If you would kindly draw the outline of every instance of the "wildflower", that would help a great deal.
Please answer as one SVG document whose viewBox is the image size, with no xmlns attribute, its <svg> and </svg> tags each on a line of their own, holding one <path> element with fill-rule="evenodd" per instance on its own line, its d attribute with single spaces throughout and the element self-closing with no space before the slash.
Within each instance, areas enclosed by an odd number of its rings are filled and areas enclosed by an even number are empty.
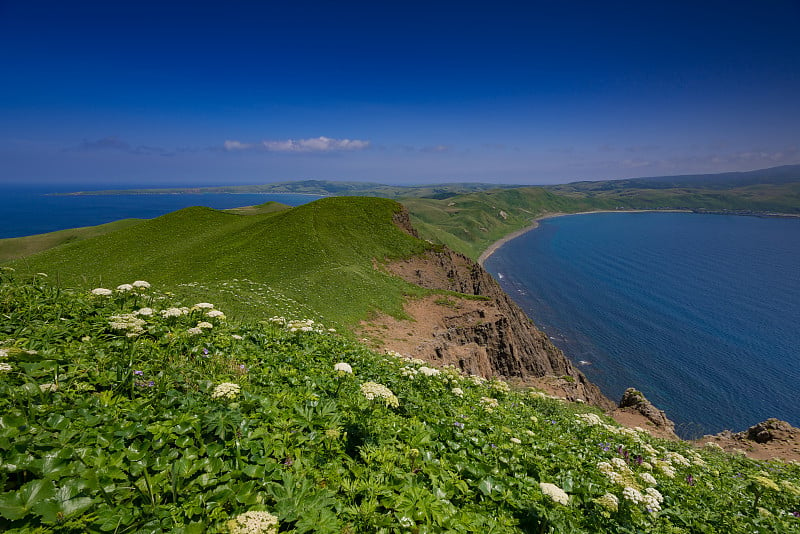
<svg viewBox="0 0 800 534">
<path fill-rule="evenodd" d="M 96 288 L 91 291 L 91 295 L 92 294 L 96 296 L 109 296 L 113 294 L 113 293 L 110 289 L 102 288 Z"/>
<path fill-rule="evenodd" d="M 198 335 L 203 333 L 202 329 L 198 327 L 194 327 L 187 329 L 187 334 L 192 335 Z"/>
<path fill-rule="evenodd" d="M 560 504 L 567 505 L 569 501 L 569 497 L 567 493 L 557 486 L 553 484 L 549 483 L 540 482 L 539 485 L 542 493 L 548 496 L 555 502 Z"/>
<path fill-rule="evenodd" d="M 143 371 L 139 370 L 134 370 L 133 373 L 135 375 L 143 375 Z"/>
<path fill-rule="evenodd" d="M 515 437 L 511 437 L 510 440 L 513 443 L 518 445 L 522 443 L 521 440 Z"/>
<path fill-rule="evenodd" d="M 719 444 L 715 442 L 710 441 L 705 443 L 704 447 L 707 449 L 712 450 L 717 450 L 721 452 L 722 448 Z"/>
<path fill-rule="evenodd" d="M 590 426 L 602 425 L 603 423 L 601 419 L 597 414 L 591 413 L 579 413 L 581 414 L 576 414 L 576 418 L 580 420 Z"/>
<path fill-rule="evenodd" d="M 224 398 L 233 399 L 239 394 L 240 390 L 240 385 L 233 383 L 225 382 L 216 386 L 214 390 L 211 395 L 211 398 Z"/>
<path fill-rule="evenodd" d="M 424 366 L 421 367 L 419 367 L 418 371 L 422 374 L 428 376 L 436 376 L 440 374 L 440 370 Z"/>
<path fill-rule="evenodd" d="M 45 384 L 40 384 L 39 387 L 42 392 L 54 392 L 58 390 L 58 385 L 54 383 L 43 383 Z"/>
<path fill-rule="evenodd" d="M 6 350 L 2 349 L 0 349 L 0 358 L 6 358 L 8 357 L 8 353 Z"/>
<path fill-rule="evenodd" d="M 465 425 L 461 422 L 457 421 L 453 423 L 453 427 L 454 426 L 459 429 L 463 429 Z"/>
<path fill-rule="evenodd" d="M 756 475 L 751 477 L 751 480 L 760 486 L 765 489 L 770 489 L 776 491 L 780 491 L 780 487 L 771 479 L 766 476 Z"/>
<path fill-rule="evenodd" d="M 638 504 L 644 503 L 644 495 L 638 490 L 632 487 L 628 486 L 623 489 L 622 494 L 624 498 Z"/>
<path fill-rule="evenodd" d="M 407 378 L 413 379 L 418 373 L 418 371 L 415 367 L 405 366 L 399 369 L 401 375 Z"/>
<path fill-rule="evenodd" d="M 178 317 L 184 314 L 184 313 L 183 309 L 179 308 L 168 308 L 170 309 L 162 310 L 161 313 L 162 317 L 166 318 L 177 317 Z"/>
<path fill-rule="evenodd" d="M 619 504 L 619 500 L 617 496 L 611 493 L 607 493 L 602 496 L 594 500 L 599 504 L 610 511 L 617 512 Z"/>
<path fill-rule="evenodd" d="M 236 334 L 234 334 L 230 337 L 235 340 L 243 340 L 243 336 Z"/>
<path fill-rule="evenodd" d="M 203 322 L 198 322 L 196 326 L 201 329 L 209 329 L 213 328 L 213 324 L 208 322 L 202 321 Z"/>
<path fill-rule="evenodd" d="M 399 402 L 396 396 L 392 393 L 390 389 L 383 385 L 373 382 L 365 382 L 360 387 L 362 394 L 369 400 L 373 400 L 377 398 L 381 398 L 385 400 L 386 406 L 397 407 L 399 406 Z"/>
<path fill-rule="evenodd" d="M 209 303 L 201 302 L 202 303 L 198 303 L 193 306 L 193 309 L 209 309 L 209 310 L 214 308 L 214 305 Z"/>
<path fill-rule="evenodd" d="M 270 513 L 262 511 L 249 511 L 235 517 L 235 518 L 227 522 L 228 529 L 231 534 L 277 534 L 278 528 L 278 518 Z"/>
<path fill-rule="evenodd" d="M 695 481 L 692 475 L 691 474 L 687 476 L 686 479 L 688 485 L 693 486 L 695 485 Z"/>
<path fill-rule="evenodd" d="M 153 308 L 145 307 L 137 310 L 132 313 L 135 315 L 148 316 L 152 316 L 154 312 Z"/>
<path fill-rule="evenodd" d="M 639 477 L 646 483 L 652 486 L 658 485 L 656 480 L 651 474 L 647 472 L 639 473 Z"/>
<path fill-rule="evenodd" d="M 352 374 L 353 372 L 352 367 L 348 364 L 344 362 L 340 362 L 334 365 L 334 370 L 338 372 L 340 375 L 347 374 Z"/>
<path fill-rule="evenodd" d="M 225 314 L 222 311 L 213 309 L 208 311 L 205 315 L 210 318 L 216 318 L 220 320 L 224 320 L 226 318 Z"/>
<path fill-rule="evenodd" d="M 496 379 L 492 381 L 491 386 L 492 389 L 499 393 L 508 393 L 510 390 L 510 386 L 506 382 Z"/>
<path fill-rule="evenodd" d="M 118 286 L 117 286 L 116 290 L 124 292 L 129 291 L 133 289 L 133 286 L 130 284 L 122 284 Z"/>
<path fill-rule="evenodd" d="M 480 402 L 488 412 L 495 408 L 499 406 L 498 400 L 494 398 L 485 397 L 481 397 Z"/>
<path fill-rule="evenodd" d="M 5 362 L 0 362 L 0 372 L 8 372 L 12 370 L 12 366 L 9 364 Z"/>
<path fill-rule="evenodd" d="M 137 280 L 132 283 L 132 287 L 139 289 L 147 289 L 151 287 L 151 285 L 146 281 L 141 280 Z"/>
<path fill-rule="evenodd" d="M 458 387 L 456 387 L 451 390 L 451 391 L 455 396 L 462 397 L 464 393 L 462 389 Z"/>
</svg>

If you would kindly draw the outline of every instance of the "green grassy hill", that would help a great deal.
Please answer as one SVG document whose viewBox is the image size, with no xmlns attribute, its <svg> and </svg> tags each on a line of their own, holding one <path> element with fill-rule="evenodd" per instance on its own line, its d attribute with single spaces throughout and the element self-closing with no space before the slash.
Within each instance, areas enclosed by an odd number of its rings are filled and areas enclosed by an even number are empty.
<svg viewBox="0 0 800 534">
<path fill-rule="evenodd" d="M 151 533 L 445 533 L 782 533 L 800 532 L 800 467 L 796 464 L 754 461 L 712 449 L 694 450 L 686 443 L 658 440 L 640 431 L 620 427 L 588 406 L 551 399 L 534 390 L 516 390 L 500 380 L 489 382 L 393 355 L 379 354 L 309 321 L 240 322 L 220 317 L 218 302 L 179 301 L 142 282 L 109 292 L 67 291 L 42 275 L 27 276 L 1 267 L 0 280 L 0 531 L 16 534 Z M 223 219 L 202 210 L 188 210 L 192 218 L 210 226 Z"/>
<path fill-rule="evenodd" d="M 403 295 L 418 293 L 423 290 L 377 270 L 372 262 L 419 253 L 431 245 L 400 230 L 391 220 L 403 207 L 392 200 L 355 197 L 336 197 L 324 199 L 290 209 L 249 210 L 247 215 L 198 207 L 188 208 L 79 241 L 70 242 L 11 263 L 15 268 L 31 272 L 47 272 L 65 287 L 114 287 L 128 280 L 144 278 L 187 297 L 201 293 L 211 295 L 234 315 L 255 314 L 264 317 L 281 313 L 288 308 L 300 308 L 310 316 L 332 323 L 351 325 L 377 310 L 399 316 L 402 312 Z"/>
</svg>

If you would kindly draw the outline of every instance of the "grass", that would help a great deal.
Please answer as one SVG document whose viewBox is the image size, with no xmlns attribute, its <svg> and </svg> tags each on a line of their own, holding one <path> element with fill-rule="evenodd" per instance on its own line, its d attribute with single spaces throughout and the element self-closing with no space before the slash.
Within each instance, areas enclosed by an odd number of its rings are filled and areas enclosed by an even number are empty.
<svg viewBox="0 0 800 534">
<path fill-rule="evenodd" d="M 177 300 L 155 287 L 110 291 L 107 297 L 64 287 L 51 276 L 26 275 L 2 267 L 0 279 L 0 530 L 11 533 L 240 532 L 235 519 L 253 511 L 278 524 L 248 532 L 327 533 L 525 533 L 800 533 L 800 466 L 777 461 L 761 462 L 711 449 L 693 450 L 688 444 L 659 440 L 635 430 L 621 428 L 585 405 L 561 402 L 533 390 L 517 390 L 502 382 L 463 376 L 454 368 L 432 369 L 421 362 L 374 352 L 298 314 L 262 322 L 226 320 L 191 300 Z"/>
<path fill-rule="evenodd" d="M 391 221 L 402 205 L 390 200 L 359 197 L 333 197 L 289 209 L 273 205 L 245 211 L 221 211 L 200 207 L 188 208 L 56 247 L 11 263 L 12 267 L 29 272 L 48 272 L 66 286 L 88 288 L 100 286 L 115 287 L 127 280 L 145 278 L 188 298 L 203 293 L 214 297 L 236 316 L 270 317 L 290 305 L 308 311 L 309 315 L 326 322 L 350 326 L 376 312 L 401 316 L 404 296 L 426 293 L 421 289 L 376 269 L 374 263 L 419 253 L 432 246 L 400 230 Z"/>
</svg>

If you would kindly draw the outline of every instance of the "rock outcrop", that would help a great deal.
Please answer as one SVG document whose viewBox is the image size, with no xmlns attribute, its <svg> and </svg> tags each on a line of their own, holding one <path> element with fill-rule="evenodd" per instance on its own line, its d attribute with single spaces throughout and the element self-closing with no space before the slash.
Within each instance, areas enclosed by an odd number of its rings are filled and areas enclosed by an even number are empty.
<svg viewBox="0 0 800 534">
<path fill-rule="evenodd" d="M 423 255 L 389 264 L 385 268 L 391 273 L 424 288 L 450 291 L 464 295 L 442 295 L 408 303 L 406 311 L 414 320 L 402 321 L 383 318 L 364 325 L 362 333 L 383 339 L 385 347 L 439 364 L 452 364 L 468 373 L 522 380 L 546 376 L 557 377 L 562 395 L 569 400 L 584 401 L 609 410 L 614 405 L 569 360 L 508 296 L 490 274 L 478 264 L 465 256 L 443 248 Z M 414 231 L 406 221 L 398 220 L 398 225 L 409 231 Z"/>
<path fill-rule="evenodd" d="M 625 415 L 641 416 L 642 423 L 641 427 L 655 435 L 672 439 L 678 439 L 674 432 L 675 425 L 672 421 L 668 419 L 664 411 L 657 408 L 639 391 L 634 388 L 628 388 L 624 393 L 620 401 L 617 409 L 611 415 L 619 422 L 628 425 L 633 421 Z"/>
<path fill-rule="evenodd" d="M 714 435 L 707 435 L 694 442 L 696 446 L 717 447 L 728 452 L 744 454 L 752 458 L 764 460 L 775 459 L 780 459 L 784 461 L 800 461 L 800 428 L 793 427 L 790 423 L 774 418 L 770 418 L 751 427 L 745 431 L 735 433 L 727 430 Z"/>
</svg>

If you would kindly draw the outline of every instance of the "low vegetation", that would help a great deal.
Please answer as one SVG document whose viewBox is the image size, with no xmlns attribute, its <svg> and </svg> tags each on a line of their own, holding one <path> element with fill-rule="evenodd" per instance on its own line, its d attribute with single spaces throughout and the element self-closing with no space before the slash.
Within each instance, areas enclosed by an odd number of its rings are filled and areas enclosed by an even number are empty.
<svg viewBox="0 0 800 534">
<path fill-rule="evenodd" d="M 502 381 L 463 376 L 452 368 L 438 369 L 396 354 L 378 354 L 297 313 L 255 322 L 232 320 L 216 302 L 178 301 L 142 280 L 130 279 L 116 287 L 68 290 L 43 273 L 27 276 L 4 267 L 0 276 L 0 530 L 13 533 L 156 532 L 365 532 L 628 532 L 687 533 L 691 532 L 770 533 L 800 532 L 800 467 L 794 463 L 759 462 L 709 449 L 693 450 L 687 444 L 657 440 L 640 431 L 621 428 L 584 405 L 564 403 L 533 390 L 515 390 Z"/>
</svg>

